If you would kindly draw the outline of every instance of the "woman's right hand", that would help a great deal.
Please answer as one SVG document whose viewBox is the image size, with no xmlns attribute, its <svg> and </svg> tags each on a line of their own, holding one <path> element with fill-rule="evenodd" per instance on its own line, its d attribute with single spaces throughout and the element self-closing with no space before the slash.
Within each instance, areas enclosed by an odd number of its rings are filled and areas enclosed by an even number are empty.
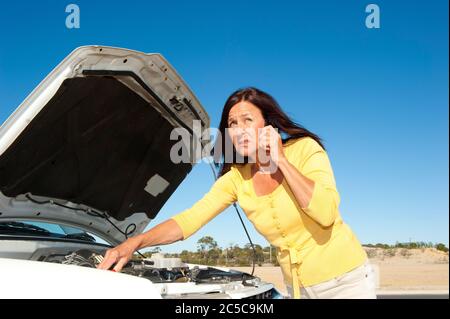
<svg viewBox="0 0 450 319">
<path fill-rule="evenodd" d="M 134 252 L 139 248 L 140 242 L 136 237 L 131 237 L 121 244 L 111 249 L 107 250 L 107 251 L 103 260 L 96 268 L 101 269 L 107 270 L 115 264 L 114 268 L 112 270 L 116 272 L 119 272 L 127 262 L 131 259 Z"/>
<path fill-rule="evenodd" d="M 170 219 L 157 225 L 148 231 L 134 237 L 131 237 L 121 244 L 114 248 L 107 250 L 107 251 L 103 260 L 97 267 L 99 269 L 110 269 L 111 266 L 115 265 L 112 270 L 117 272 L 121 270 L 126 263 L 130 260 L 134 252 L 139 249 L 150 246 L 155 246 L 169 244 L 179 240 L 183 239 L 183 232 L 175 220 Z"/>
</svg>

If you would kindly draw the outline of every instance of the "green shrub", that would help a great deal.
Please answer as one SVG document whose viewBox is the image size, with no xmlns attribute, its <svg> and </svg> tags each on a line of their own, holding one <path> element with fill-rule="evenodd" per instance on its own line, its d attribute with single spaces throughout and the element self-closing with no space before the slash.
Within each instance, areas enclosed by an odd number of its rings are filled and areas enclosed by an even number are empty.
<svg viewBox="0 0 450 319">
<path fill-rule="evenodd" d="M 450 250 L 442 243 L 437 243 L 439 244 L 436 244 L 435 248 L 440 251 L 447 252 Z"/>
</svg>

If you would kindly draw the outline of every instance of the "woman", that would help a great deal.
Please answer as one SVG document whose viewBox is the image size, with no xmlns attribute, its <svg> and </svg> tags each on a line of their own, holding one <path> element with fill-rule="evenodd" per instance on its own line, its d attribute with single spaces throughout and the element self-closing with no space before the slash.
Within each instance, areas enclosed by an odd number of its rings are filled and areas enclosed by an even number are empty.
<svg viewBox="0 0 450 319">
<path fill-rule="evenodd" d="M 140 235 L 130 238 L 120 245 L 107 251 L 104 261 L 98 267 L 102 269 L 108 269 L 115 264 L 114 270 L 119 272 L 135 251 L 144 247 L 167 244 L 186 239 L 235 201 L 237 201 L 255 227 L 277 250 L 277 257 L 290 295 L 295 298 L 342 298 L 375 298 L 375 287 L 371 268 L 367 261 L 367 255 L 349 227 L 343 222 L 338 209 L 340 199 L 329 160 L 319 137 L 290 120 L 271 96 L 255 88 L 246 88 L 234 92 L 225 103 L 219 129 L 220 135 L 215 147 L 227 144 L 227 139 L 231 140 L 233 153 L 231 159 L 220 153 L 222 160 L 220 176 L 206 195 L 191 207 Z M 239 155 L 243 161 L 237 162 Z M 284 140 L 278 132 L 285 136 Z"/>
</svg>

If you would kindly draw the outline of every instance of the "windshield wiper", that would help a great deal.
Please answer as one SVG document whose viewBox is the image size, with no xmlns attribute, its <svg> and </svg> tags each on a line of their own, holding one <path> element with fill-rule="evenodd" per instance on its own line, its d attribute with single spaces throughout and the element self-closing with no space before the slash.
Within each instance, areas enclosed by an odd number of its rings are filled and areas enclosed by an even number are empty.
<svg viewBox="0 0 450 319">
<path fill-rule="evenodd" d="M 96 242 L 95 238 L 88 234 L 83 232 L 81 233 L 74 233 L 65 235 L 63 238 L 70 239 L 84 240 L 87 241 L 92 242 Z"/>
<path fill-rule="evenodd" d="M 45 229 L 38 226 L 33 225 L 20 222 L 0 222 L 0 233 L 3 234 L 16 234 L 37 235 L 35 234 L 46 236 L 51 236 L 52 234 L 51 232 Z"/>
<path fill-rule="evenodd" d="M 88 234 L 82 232 L 78 233 L 64 234 L 53 233 L 48 230 L 35 225 L 21 222 L 0 222 L 0 234 L 5 235 L 26 235 L 43 236 L 56 238 L 67 239 L 84 240 L 82 241 L 96 242 L 95 238 Z"/>
</svg>

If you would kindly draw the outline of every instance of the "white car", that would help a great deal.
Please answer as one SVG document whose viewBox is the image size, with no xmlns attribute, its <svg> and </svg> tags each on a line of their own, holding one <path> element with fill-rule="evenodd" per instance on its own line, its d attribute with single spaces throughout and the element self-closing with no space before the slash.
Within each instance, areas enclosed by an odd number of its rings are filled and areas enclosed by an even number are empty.
<svg viewBox="0 0 450 319">
<path fill-rule="evenodd" d="M 76 49 L 54 69 L 11 115 L 0 128 L 0 298 L 283 298 L 274 286 L 248 274 L 224 268 L 187 264 L 178 259 L 155 255 L 150 259 L 134 259 L 119 273 L 95 269 L 107 249 L 124 241 L 126 237 L 141 233 L 192 169 L 192 163 L 174 164 L 170 158 L 170 149 L 177 141 L 169 139 L 173 128 L 183 128 L 192 133 L 194 120 L 200 121 L 203 128 L 209 127 L 209 117 L 192 92 L 170 64 L 159 54 L 146 54 L 130 50 L 100 46 L 87 46 Z"/>
</svg>

